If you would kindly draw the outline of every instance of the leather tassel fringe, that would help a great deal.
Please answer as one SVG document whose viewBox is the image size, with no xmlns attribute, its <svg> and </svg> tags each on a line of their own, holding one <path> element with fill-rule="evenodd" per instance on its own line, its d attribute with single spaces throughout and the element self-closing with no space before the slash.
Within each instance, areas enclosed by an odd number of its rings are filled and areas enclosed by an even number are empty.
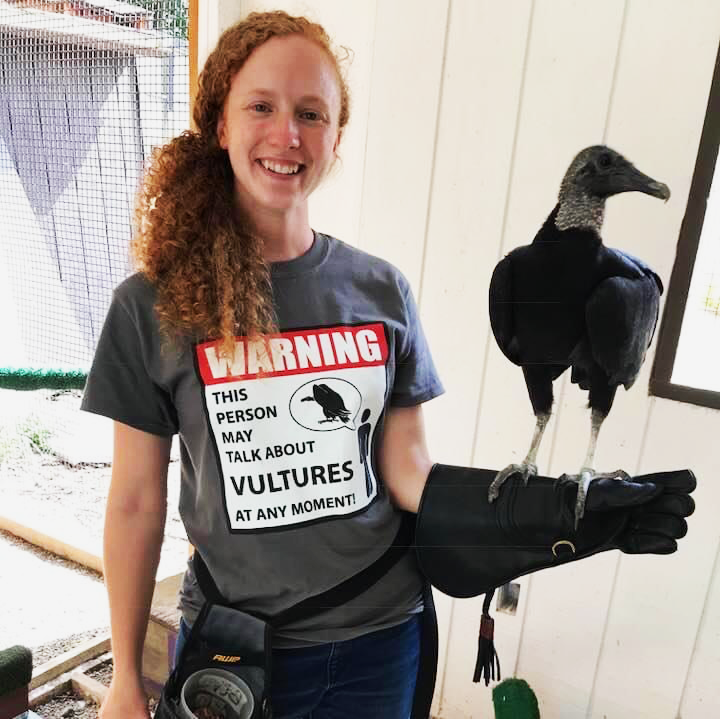
<svg viewBox="0 0 720 719">
<path fill-rule="evenodd" d="M 472 682 L 478 683 L 484 676 L 485 686 L 489 685 L 490 680 L 501 680 L 499 659 L 494 644 L 494 620 L 489 613 L 490 605 L 495 589 L 486 593 L 482 611 L 478 642 L 478 653 Z"/>
</svg>

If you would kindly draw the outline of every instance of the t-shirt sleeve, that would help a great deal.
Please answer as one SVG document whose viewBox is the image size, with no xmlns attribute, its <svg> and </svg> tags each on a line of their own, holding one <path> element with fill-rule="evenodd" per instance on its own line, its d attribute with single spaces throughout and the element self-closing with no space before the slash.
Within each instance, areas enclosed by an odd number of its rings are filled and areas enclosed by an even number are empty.
<svg viewBox="0 0 720 719">
<path fill-rule="evenodd" d="M 169 392 L 153 379 L 149 366 L 153 353 L 150 344 L 161 342 L 159 337 L 151 337 L 152 332 L 143 331 L 137 316 L 115 293 L 102 329 L 86 384 L 81 405 L 82 410 L 99 414 L 149 433 L 162 436 L 170 436 L 177 432 L 178 424 L 177 415 Z"/>
<path fill-rule="evenodd" d="M 443 393 L 444 389 L 437 373 L 420 321 L 416 304 L 410 288 L 406 286 L 404 293 L 405 325 L 398 340 L 395 376 L 390 402 L 391 406 L 406 407 L 417 405 L 429 400 Z"/>
</svg>

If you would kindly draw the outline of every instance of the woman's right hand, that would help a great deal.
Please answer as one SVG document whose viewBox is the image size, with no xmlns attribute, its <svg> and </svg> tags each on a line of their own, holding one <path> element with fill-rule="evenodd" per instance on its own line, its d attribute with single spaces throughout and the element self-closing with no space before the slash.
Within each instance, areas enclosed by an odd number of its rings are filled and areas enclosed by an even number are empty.
<svg viewBox="0 0 720 719">
<path fill-rule="evenodd" d="M 120 680 L 114 674 L 108 692 L 98 714 L 99 719 L 150 719 L 147 696 L 141 684 L 134 681 L 129 682 Z"/>
</svg>

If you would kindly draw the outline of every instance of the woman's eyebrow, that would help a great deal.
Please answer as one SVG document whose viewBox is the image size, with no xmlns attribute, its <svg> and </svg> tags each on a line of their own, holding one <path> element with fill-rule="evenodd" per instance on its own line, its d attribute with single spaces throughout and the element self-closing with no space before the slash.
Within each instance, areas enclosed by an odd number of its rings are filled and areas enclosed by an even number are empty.
<svg viewBox="0 0 720 719">
<path fill-rule="evenodd" d="M 325 109 L 329 108 L 326 100 L 320 96 L 311 94 L 301 96 L 298 101 L 300 105 L 308 103 L 321 105 Z M 271 90 L 263 88 L 256 88 L 247 91 L 245 94 L 246 98 L 257 96 L 272 98 L 276 96 L 275 92 Z"/>
<path fill-rule="evenodd" d="M 326 100 L 319 96 L 313 95 L 305 95 L 300 98 L 300 102 L 303 103 L 319 104 L 326 108 L 327 108 L 327 104 Z"/>
<path fill-rule="evenodd" d="M 275 94 L 270 90 L 262 88 L 254 88 L 248 90 L 244 93 L 246 97 L 247 96 L 259 95 L 271 97 Z"/>
</svg>

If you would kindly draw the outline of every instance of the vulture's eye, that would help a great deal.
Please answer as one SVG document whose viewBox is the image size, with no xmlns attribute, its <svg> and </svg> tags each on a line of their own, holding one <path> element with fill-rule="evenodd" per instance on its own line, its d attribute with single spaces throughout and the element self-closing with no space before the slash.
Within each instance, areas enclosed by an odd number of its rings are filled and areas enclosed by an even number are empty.
<svg viewBox="0 0 720 719">
<path fill-rule="evenodd" d="M 598 164 L 601 168 L 606 169 L 612 165 L 612 158 L 608 153 L 604 153 L 600 155 L 598 160 Z"/>
</svg>

